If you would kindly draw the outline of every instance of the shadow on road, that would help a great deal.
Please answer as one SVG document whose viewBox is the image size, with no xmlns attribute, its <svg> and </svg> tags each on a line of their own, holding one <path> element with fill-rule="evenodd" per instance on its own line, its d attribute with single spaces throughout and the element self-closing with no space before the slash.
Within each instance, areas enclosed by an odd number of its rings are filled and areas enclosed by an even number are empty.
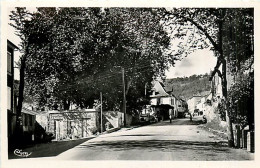
<svg viewBox="0 0 260 168">
<path fill-rule="evenodd" d="M 195 150 L 200 151 L 209 150 L 217 152 L 226 152 L 229 150 L 226 142 L 207 142 L 193 141 L 171 140 L 139 140 L 131 141 L 133 140 L 129 141 L 103 141 L 92 143 L 79 145 L 77 148 L 83 148 L 99 150 L 99 149 L 105 151 L 116 151 L 137 150 L 142 150 L 155 151 L 172 152 L 176 150 L 180 151 L 181 150 L 185 151 L 186 150 Z"/>
<path fill-rule="evenodd" d="M 172 122 L 171 124 L 169 120 L 164 121 L 149 125 L 150 126 L 162 126 L 177 125 L 199 125 L 204 124 L 202 120 L 196 119 L 195 119 L 192 121 L 189 120 L 189 119 L 183 118 L 185 119 L 178 119 L 172 120 Z"/>
</svg>

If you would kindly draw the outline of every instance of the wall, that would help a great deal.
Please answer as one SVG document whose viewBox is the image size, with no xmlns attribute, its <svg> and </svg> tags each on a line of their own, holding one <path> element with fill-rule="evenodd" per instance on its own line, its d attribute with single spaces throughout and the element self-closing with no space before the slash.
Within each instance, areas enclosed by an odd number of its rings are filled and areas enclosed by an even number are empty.
<svg viewBox="0 0 260 168">
<path fill-rule="evenodd" d="M 106 129 L 118 128 L 121 127 L 123 124 L 124 118 L 124 114 L 122 112 L 114 111 L 104 111 L 103 114 L 105 118 L 103 122 L 105 130 Z M 128 115 L 127 117 L 129 117 Z"/>
<path fill-rule="evenodd" d="M 161 100 L 161 104 L 167 104 L 171 105 L 171 97 L 162 97 Z"/>
<path fill-rule="evenodd" d="M 207 124 L 205 125 L 209 128 L 217 130 L 224 132 L 226 132 L 227 126 L 227 125 L 226 121 L 222 121 L 220 117 L 217 109 L 218 103 L 216 102 L 212 102 L 212 105 L 207 105 L 206 103 L 205 108 L 205 115 L 207 119 Z"/>
<path fill-rule="evenodd" d="M 98 116 L 99 112 L 95 111 L 91 112 L 87 112 L 84 118 L 82 119 L 69 119 L 63 115 L 53 116 L 53 112 L 43 113 L 39 115 L 36 116 L 36 121 L 44 128 L 46 132 L 52 133 L 56 138 L 56 140 L 68 139 L 72 139 L 82 137 L 86 137 L 92 135 L 96 133 L 100 127 L 99 118 Z M 54 112 L 57 113 L 58 113 L 58 111 Z"/>
<path fill-rule="evenodd" d="M 202 98 L 198 96 L 194 96 L 196 97 L 193 97 L 187 101 L 188 105 L 189 112 L 192 113 L 194 112 L 195 108 L 195 107 L 200 100 Z"/>
<path fill-rule="evenodd" d="M 151 98 L 150 103 L 152 105 L 157 105 L 157 98 Z"/>
</svg>

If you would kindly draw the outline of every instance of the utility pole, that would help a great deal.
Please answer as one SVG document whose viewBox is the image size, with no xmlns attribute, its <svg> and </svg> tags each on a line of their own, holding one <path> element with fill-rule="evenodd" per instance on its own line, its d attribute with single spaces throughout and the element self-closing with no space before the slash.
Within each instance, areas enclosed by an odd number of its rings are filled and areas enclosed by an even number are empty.
<svg viewBox="0 0 260 168">
<path fill-rule="evenodd" d="M 124 128 L 126 125 L 126 102 L 125 87 L 125 80 L 124 75 L 125 77 L 124 73 L 124 69 L 122 66 L 122 78 L 123 92 L 123 106 L 124 120 Z"/>
<path fill-rule="evenodd" d="M 102 113 L 103 113 L 102 106 L 102 92 L 100 92 L 100 97 L 101 105 L 101 134 L 103 132 L 103 128 L 102 119 L 103 114 Z"/>
<path fill-rule="evenodd" d="M 147 83 L 145 83 L 145 102 L 146 100 L 146 91 Z M 145 115 L 146 113 L 146 102 L 145 104 Z"/>
</svg>

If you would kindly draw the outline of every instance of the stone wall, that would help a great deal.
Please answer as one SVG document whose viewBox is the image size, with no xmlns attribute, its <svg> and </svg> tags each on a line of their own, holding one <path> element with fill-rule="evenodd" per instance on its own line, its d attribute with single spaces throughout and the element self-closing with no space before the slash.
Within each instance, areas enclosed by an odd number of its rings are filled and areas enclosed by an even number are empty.
<svg viewBox="0 0 260 168">
<path fill-rule="evenodd" d="M 217 102 L 212 102 L 211 105 L 207 104 L 205 106 L 205 115 L 207 119 L 207 124 L 205 125 L 209 128 L 224 132 L 226 132 L 227 126 L 227 125 L 226 121 L 222 121 L 221 119 L 217 108 L 218 104 Z"/>
</svg>

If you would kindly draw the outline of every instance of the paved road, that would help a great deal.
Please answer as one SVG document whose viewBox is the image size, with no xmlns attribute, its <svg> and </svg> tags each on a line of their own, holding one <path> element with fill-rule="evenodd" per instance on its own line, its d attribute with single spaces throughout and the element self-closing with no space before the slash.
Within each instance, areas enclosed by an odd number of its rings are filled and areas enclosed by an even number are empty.
<svg viewBox="0 0 260 168">
<path fill-rule="evenodd" d="M 225 140 L 215 136 L 207 131 L 198 128 L 199 123 L 195 121 L 191 122 L 187 119 L 177 119 L 170 123 L 167 121 L 162 122 L 129 130 L 123 129 L 114 133 L 102 135 L 77 146 L 55 157 L 54 159 L 79 160 L 158 160 L 214 160 L 252 160 L 254 155 L 240 149 L 229 149 Z"/>
</svg>

